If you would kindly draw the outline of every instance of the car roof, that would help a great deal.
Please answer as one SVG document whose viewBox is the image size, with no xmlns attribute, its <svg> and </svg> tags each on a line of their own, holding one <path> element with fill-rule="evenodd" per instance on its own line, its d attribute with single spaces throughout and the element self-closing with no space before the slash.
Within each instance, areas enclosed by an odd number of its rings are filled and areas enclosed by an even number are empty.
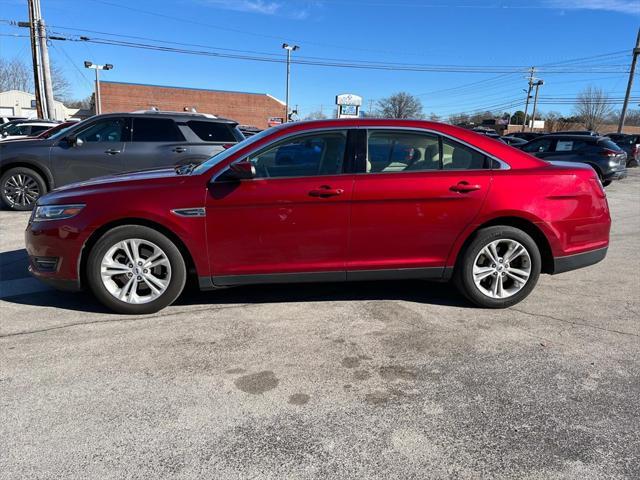
<svg viewBox="0 0 640 480">
<path fill-rule="evenodd" d="M 192 120 L 232 124 L 238 124 L 235 120 L 219 117 L 209 114 L 193 112 L 168 111 L 148 110 L 139 110 L 131 112 L 116 112 L 97 115 L 103 117 L 123 116 L 139 118 L 152 117 L 161 117 L 170 118 L 179 121 L 194 121 Z"/>
<path fill-rule="evenodd" d="M 577 140 L 594 142 L 595 143 L 602 140 L 608 140 L 608 138 L 600 136 L 587 135 L 575 134 L 565 134 L 555 133 L 541 136 L 532 140 L 537 140 L 549 138 L 552 139 L 562 139 Z"/>
</svg>

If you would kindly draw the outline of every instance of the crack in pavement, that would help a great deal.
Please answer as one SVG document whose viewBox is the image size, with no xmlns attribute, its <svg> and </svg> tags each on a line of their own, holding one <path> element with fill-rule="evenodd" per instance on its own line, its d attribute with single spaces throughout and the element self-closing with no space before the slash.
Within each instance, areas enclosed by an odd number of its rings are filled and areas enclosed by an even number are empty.
<svg viewBox="0 0 640 480">
<path fill-rule="evenodd" d="M 627 335 L 636 337 L 640 337 L 640 334 L 635 334 L 635 333 L 605 328 L 573 321 L 560 318 L 549 315 L 533 313 L 523 310 L 511 307 L 509 309 L 520 313 L 535 317 L 541 317 L 546 318 L 560 322 L 567 323 L 576 326 L 580 326 L 593 329 L 605 331 L 611 333 L 615 333 L 623 335 Z"/>
</svg>

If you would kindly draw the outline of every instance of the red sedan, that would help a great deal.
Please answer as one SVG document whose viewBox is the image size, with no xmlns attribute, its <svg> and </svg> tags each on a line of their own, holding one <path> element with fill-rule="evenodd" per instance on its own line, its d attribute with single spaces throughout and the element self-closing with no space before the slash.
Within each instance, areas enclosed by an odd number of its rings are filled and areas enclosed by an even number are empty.
<svg viewBox="0 0 640 480">
<path fill-rule="evenodd" d="M 413 279 L 453 280 L 462 293 L 476 305 L 493 308 L 510 307 L 525 298 L 533 290 L 540 273 L 555 274 L 597 263 L 605 257 L 609 241 L 610 217 L 605 192 L 592 168 L 575 164 L 553 165 L 482 135 L 453 126 L 431 122 L 357 119 L 285 124 L 260 133 L 215 156 L 203 164 L 105 177 L 60 188 L 40 199 L 25 233 L 31 273 L 56 287 L 74 290 L 89 287 L 106 306 L 123 313 L 153 313 L 174 302 L 183 290 L 188 274 L 197 275 L 201 289 L 260 283 Z"/>
</svg>

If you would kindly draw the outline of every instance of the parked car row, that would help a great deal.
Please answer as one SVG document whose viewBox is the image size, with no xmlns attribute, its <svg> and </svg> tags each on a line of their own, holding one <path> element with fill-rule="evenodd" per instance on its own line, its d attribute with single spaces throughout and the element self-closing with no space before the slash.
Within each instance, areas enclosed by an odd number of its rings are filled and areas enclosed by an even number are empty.
<svg viewBox="0 0 640 480">
<path fill-rule="evenodd" d="M 5 205 L 14 210 L 29 210 L 33 208 L 38 198 L 54 188 L 94 177 L 145 169 L 200 163 L 245 138 L 234 121 L 203 114 L 182 112 L 161 112 L 149 111 L 98 115 L 76 124 L 56 124 L 57 131 L 49 132 L 41 137 L 0 143 L 0 198 Z"/>
</svg>

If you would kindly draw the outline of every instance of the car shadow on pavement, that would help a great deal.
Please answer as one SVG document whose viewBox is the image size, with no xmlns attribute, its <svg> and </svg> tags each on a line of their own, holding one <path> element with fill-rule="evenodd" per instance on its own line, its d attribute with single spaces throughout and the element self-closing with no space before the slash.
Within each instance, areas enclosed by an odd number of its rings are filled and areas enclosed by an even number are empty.
<svg viewBox="0 0 640 480">
<path fill-rule="evenodd" d="M 193 285 L 189 286 L 174 305 L 181 306 L 249 303 L 253 304 L 337 301 L 398 300 L 446 306 L 472 307 L 451 284 L 415 280 L 396 281 L 330 283 L 286 284 L 245 286 L 202 292 Z M 72 293 L 56 291 L 30 277 L 26 250 L 22 249 L 6 252 L 0 252 L 0 283 L 12 293 L 8 295 L 0 290 L 0 297 L 5 302 L 24 305 L 60 308 L 60 309 L 96 313 L 111 313 L 108 309 L 100 304 L 89 292 Z"/>
</svg>

